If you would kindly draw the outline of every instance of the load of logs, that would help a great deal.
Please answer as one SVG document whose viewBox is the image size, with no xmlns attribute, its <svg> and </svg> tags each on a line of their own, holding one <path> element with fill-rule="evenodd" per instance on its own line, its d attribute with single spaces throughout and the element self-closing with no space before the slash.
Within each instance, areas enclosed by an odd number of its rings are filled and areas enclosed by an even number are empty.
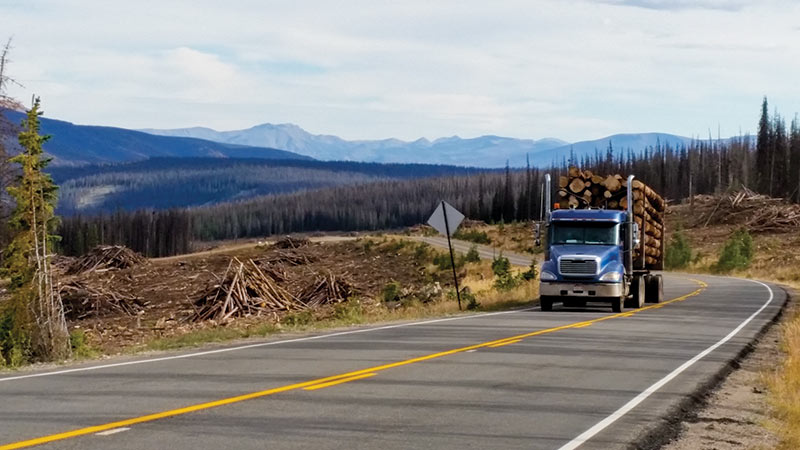
<svg viewBox="0 0 800 450">
<path fill-rule="evenodd" d="M 125 269 L 146 262 L 146 258 L 130 249 L 124 246 L 97 246 L 84 255 L 78 258 L 68 267 L 66 273 L 70 275 L 92 272 L 102 272 L 114 269 Z"/>
<path fill-rule="evenodd" d="M 139 298 L 117 292 L 107 288 L 98 287 L 79 281 L 72 281 L 59 286 L 58 291 L 64 306 L 65 317 L 69 320 L 78 320 L 93 317 L 101 317 L 113 313 L 120 313 L 131 316 L 136 314 L 147 306 L 147 302 Z"/>
<path fill-rule="evenodd" d="M 582 209 L 591 208 L 619 210 L 628 210 L 628 194 L 627 179 L 618 174 L 605 176 L 595 174 L 588 170 L 582 171 L 575 167 L 571 167 L 567 176 L 560 176 L 557 201 L 560 207 L 565 209 L 574 208 Z M 643 243 L 635 249 L 634 260 L 643 258 L 648 268 L 660 268 L 663 262 L 664 218 L 666 203 L 656 192 L 639 180 L 634 179 L 632 186 L 634 219 L 639 227 Z"/>
</svg>

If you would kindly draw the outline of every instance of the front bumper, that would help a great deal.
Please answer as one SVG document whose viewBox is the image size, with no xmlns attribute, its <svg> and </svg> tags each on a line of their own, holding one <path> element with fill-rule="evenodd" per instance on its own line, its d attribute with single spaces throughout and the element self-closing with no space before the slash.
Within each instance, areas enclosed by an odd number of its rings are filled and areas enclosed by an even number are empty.
<svg viewBox="0 0 800 450">
<path fill-rule="evenodd" d="M 565 282 L 540 282 L 540 295 L 545 296 L 562 297 L 622 297 L 624 294 L 623 283 L 587 283 Z"/>
</svg>

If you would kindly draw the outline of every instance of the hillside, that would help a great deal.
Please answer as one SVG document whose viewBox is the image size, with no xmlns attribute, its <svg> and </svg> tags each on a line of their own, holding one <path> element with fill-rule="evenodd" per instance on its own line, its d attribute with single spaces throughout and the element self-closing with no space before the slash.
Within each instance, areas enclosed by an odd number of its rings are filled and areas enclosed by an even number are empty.
<svg viewBox="0 0 800 450">
<path fill-rule="evenodd" d="M 287 151 L 271 148 L 247 146 L 215 142 L 195 138 L 159 136 L 121 128 L 96 126 L 76 125 L 65 121 L 43 118 L 41 120 L 41 133 L 53 136 L 45 145 L 45 151 L 53 157 L 53 166 L 74 166 L 90 164 L 115 163 L 136 161 L 154 157 L 172 157 L 189 158 L 202 157 L 225 158 L 301 159 L 308 160 L 312 158 Z M 1 112 L 13 123 L 20 123 L 23 117 L 23 113 L 3 109 Z M 5 140 L 13 152 L 17 147 L 16 138 L 6 135 Z"/>
<path fill-rule="evenodd" d="M 49 171 L 60 188 L 59 213 L 67 215 L 147 208 L 162 209 L 176 207 L 189 207 L 237 201 L 259 196 L 338 186 L 359 184 L 389 179 L 402 179 L 474 173 L 478 170 L 448 166 L 405 164 L 389 164 L 292 160 L 190 158 L 153 158 L 147 160 L 124 164 L 71 167 L 52 167 Z"/>
<path fill-rule="evenodd" d="M 491 135 L 465 139 L 455 136 L 430 140 L 423 138 L 413 141 L 404 141 L 397 139 L 369 140 L 345 140 L 337 136 L 312 134 L 294 124 L 270 124 L 266 123 L 242 130 L 218 131 L 201 127 L 166 130 L 148 129 L 142 131 L 158 135 L 201 138 L 219 142 L 280 148 L 318 159 L 380 162 L 389 163 L 406 162 L 461 165 L 480 167 L 504 167 L 507 161 L 513 166 L 524 167 L 527 154 L 534 155 L 567 143 L 552 137 L 538 140 L 528 139 L 518 139 Z"/>
</svg>

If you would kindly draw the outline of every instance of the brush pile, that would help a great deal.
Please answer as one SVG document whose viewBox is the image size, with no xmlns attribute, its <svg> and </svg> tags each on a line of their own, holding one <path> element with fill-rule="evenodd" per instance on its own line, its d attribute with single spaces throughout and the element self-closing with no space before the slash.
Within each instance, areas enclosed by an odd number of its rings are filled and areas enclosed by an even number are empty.
<svg viewBox="0 0 800 450">
<path fill-rule="evenodd" d="M 232 258 L 221 280 L 212 286 L 194 303 L 196 311 L 190 320 L 197 322 L 208 320 L 224 321 L 232 317 L 242 317 L 259 314 L 265 312 L 301 310 L 305 307 L 295 297 L 277 284 L 273 278 L 265 274 L 254 261 L 250 260 L 245 264 L 236 258 Z"/>
<path fill-rule="evenodd" d="M 145 257 L 124 246 L 97 246 L 86 254 L 76 259 L 67 269 L 66 274 L 71 275 L 93 272 L 103 272 L 114 269 L 124 269 L 147 262 Z"/>
<path fill-rule="evenodd" d="M 300 289 L 297 295 L 298 300 L 308 308 L 316 308 L 324 305 L 345 302 L 354 294 L 354 286 L 343 276 L 337 277 L 330 272 L 323 275 L 317 275 L 316 280 L 313 284 L 307 284 L 304 288 Z"/>
<path fill-rule="evenodd" d="M 136 297 L 119 293 L 107 288 L 92 286 L 80 281 L 73 281 L 59 286 L 58 292 L 62 299 L 67 320 L 73 321 L 93 317 L 101 317 L 117 313 L 133 316 L 145 308 L 147 303 Z"/>
<path fill-rule="evenodd" d="M 792 204 L 781 198 L 774 198 L 759 194 L 745 188 L 743 190 L 717 198 L 712 197 L 706 198 L 695 197 L 698 210 L 708 210 L 699 215 L 696 225 L 706 226 L 715 224 L 740 225 L 753 232 L 788 232 L 797 230 L 800 226 L 800 205 Z"/>
<path fill-rule="evenodd" d="M 275 242 L 273 246 L 274 248 L 285 249 L 295 249 L 303 247 L 310 245 L 310 240 L 306 238 L 300 237 L 295 237 L 287 236 Z"/>
<path fill-rule="evenodd" d="M 568 175 L 559 177 L 558 203 L 560 208 L 602 208 L 616 210 L 628 210 L 628 192 L 627 179 L 618 174 L 605 176 L 595 174 L 588 170 L 582 171 L 575 167 L 570 167 Z M 635 249 L 634 258 L 639 259 L 643 258 L 648 268 L 659 269 L 663 260 L 664 218 L 667 202 L 648 186 L 638 180 L 634 180 L 631 187 L 632 191 L 634 219 L 638 224 L 642 237 L 640 246 Z"/>
</svg>

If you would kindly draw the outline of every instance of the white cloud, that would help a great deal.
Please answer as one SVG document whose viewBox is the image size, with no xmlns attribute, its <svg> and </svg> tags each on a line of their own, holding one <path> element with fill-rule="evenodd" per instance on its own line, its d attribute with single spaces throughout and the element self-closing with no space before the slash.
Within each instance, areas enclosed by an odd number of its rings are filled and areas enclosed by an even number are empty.
<svg viewBox="0 0 800 450">
<path fill-rule="evenodd" d="M 800 88 L 792 79 L 800 70 L 800 45 L 795 36 L 800 7 L 790 0 L 604 1 L 544 1 L 378 2 L 366 0 L 336 3 L 324 1 L 290 2 L 232 1 L 117 2 L 51 1 L 0 2 L 0 29 L 15 36 L 13 73 L 27 88 L 12 91 L 21 99 L 38 92 L 49 116 L 80 122 L 131 127 L 172 127 L 202 125 L 223 129 L 242 128 L 262 122 L 294 122 L 314 132 L 365 138 L 495 134 L 535 138 L 553 136 L 575 141 L 623 131 L 663 131 L 689 135 L 703 133 L 721 123 L 725 134 L 754 128 L 761 96 L 765 94 L 788 116 L 800 107 Z"/>
</svg>

